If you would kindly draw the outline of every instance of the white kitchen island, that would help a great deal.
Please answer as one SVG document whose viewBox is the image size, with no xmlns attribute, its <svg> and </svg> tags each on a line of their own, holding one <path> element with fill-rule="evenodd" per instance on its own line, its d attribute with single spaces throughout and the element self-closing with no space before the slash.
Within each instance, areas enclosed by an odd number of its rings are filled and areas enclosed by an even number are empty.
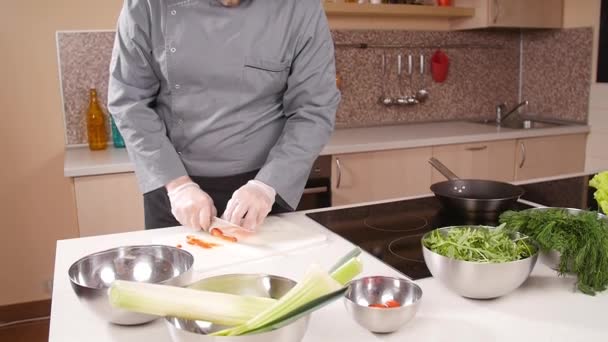
<svg viewBox="0 0 608 342">
<path fill-rule="evenodd" d="M 396 333 L 381 335 L 372 334 L 357 325 L 347 312 L 341 299 L 312 314 L 305 341 L 310 342 L 333 341 L 484 341 L 569 341 L 608 341 L 608 293 L 592 297 L 574 291 L 574 278 L 559 278 L 556 273 L 539 263 L 535 268 L 529 280 L 519 289 L 507 296 L 493 300 L 475 300 L 465 299 L 452 293 L 432 278 L 417 280 L 423 291 L 422 301 L 418 314 L 411 322 Z M 124 342 L 142 341 L 151 342 L 172 341 L 162 319 L 141 326 L 129 327 L 113 325 L 97 317 L 80 303 L 71 288 L 67 274 L 69 266 L 78 259 L 88 254 L 117 246 L 153 243 L 168 232 L 178 232 L 185 228 L 170 228 L 154 231 L 145 231 L 58 241 L 56 255 L 49 342 L 107 342 L 111 341 Z M 230 273 L 265 273 L 279 275 L 299 280 L 310 263 L 317 262 L 329 268 L 338 258 L 352 249 L 352 244 L 324 228 L 301 213 L 294 213 L 281 216 L 292 224 L 327 234 L 327 240 L 321 243 L 264 258 L 195 273 L 195 280 L 214 275 Z M 364 252 L 362 258 L 364 265 L 364 275 L 404 276 L 398 272 Z"/>
</svg>

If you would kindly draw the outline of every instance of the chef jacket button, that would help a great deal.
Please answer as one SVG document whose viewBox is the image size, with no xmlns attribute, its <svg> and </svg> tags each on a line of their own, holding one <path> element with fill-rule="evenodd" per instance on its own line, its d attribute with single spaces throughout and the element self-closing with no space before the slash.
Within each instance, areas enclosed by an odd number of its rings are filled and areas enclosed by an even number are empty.
<svg viewBox="0 0 608 342">
<path fill-rule="evenodd" d="M 181 88 L 180 84 L 175 84 L 174 88 L 175 86 L 175 89 L 180 89 Z"/>
<path fill-rule="evenodd" d="M 181 151 L 176 152 L 179 153 L 177 154 L 181 156 L 182 154 L 182 152 Z"/>
<path fill-rule="evenodd" d="M 177 52 L 176 51 L 176 47 L 175 49 L 174 47 L 169 50 L 173 53 Z"/>
<path fill-rule="evenodd" d="M 182 125 L 184 121 L 182 120 L 184 119 L 179 119 L 178 122 L 179 125 Z"/>
<path fill-rule="evenodd" d="M 172 10 L 170 13 L 172 14 L 170 15 L 176 15 L 176 10 Z"/>
</svg>

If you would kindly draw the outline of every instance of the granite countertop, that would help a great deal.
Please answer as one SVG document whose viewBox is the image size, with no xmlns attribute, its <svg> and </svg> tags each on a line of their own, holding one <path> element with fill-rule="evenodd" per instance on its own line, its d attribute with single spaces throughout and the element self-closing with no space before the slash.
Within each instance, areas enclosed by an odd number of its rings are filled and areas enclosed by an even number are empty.
<svg viewBox="0 0 608 342">
<path fill-rule="evenodd" d="M 583 133 L 588 133 L 591 129 L 586 125 L 573 125 L 529 130 L 501 128 L 490 125 L 460 121 L 444 122 L 344 129 L 337 129 L 326 147 L 322 150 L 321 155 L 328 155 L 363 152 L 454 144 L 526 138 Z M 70 147 L 65 150 L 64 176 L 71 177 L 90 176 L 134 171 L 134 166 L 130 161 L 125 149 L 108 148 L 102 151 L 91 151 L 86 147 Z"/>
<path fill-rule="evenodd" d="M 303 341 L 452 341 L 602 341 L 608 334 L 608 328 L 604 314 L 608 301 L 608 294 L 603 293 L 593 297 L 574 292 L 576 278 L 569 276 L 561 277 L 539 261 L 527 282 L 510 294 L 494 300 L 469 300 L 454 294 L 432 277 L 415 281 L 423 289 L 423 296 L 417 316 L 399 331 L 391 334 L 375 335 L 357 325 L 345 309 L 343 301 L 337 300 L 313 314 Z M 122 245 L 146 244 L 170 233 L 188 234 L 183 227 L 171 228 L 57 241 L 49 342 L 88 341 L 172 341 L 162 319 L 144 325 L 128 327 L 113 325 L 95 315 L 79 302 L 71 286 L 66 273 L 71 264 L 83 256 L 97 251 Z M 325 242 L 261 259 L 238 263 L 215 269 L 196 271 L 194 280 L 219 274 L 240 273 L 263 273 L 274 274 L 297 280 L 301 279 L 308 265 L 315 262 L 324 267 L 329 267 L 341 256 L 353 248 L 351 243 L 321 226 L 301 213 L 293 213 L 280 216 L 291 223 L 307 230 L 314 230 L 326 234 L 327 238 Z M 362 276 L 375 275 L 406 277 L 364 251 L 361 257 L 364 267 Z"/>
</svg>

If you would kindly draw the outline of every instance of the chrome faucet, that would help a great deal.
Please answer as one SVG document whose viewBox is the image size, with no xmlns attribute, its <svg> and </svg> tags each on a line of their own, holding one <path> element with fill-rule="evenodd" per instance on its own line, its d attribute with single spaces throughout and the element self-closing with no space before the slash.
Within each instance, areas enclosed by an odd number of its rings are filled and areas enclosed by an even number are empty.
<svg viewBox="0 0 608 342">
<path fill-rule="evenodd" d="M 496 125 L 499 126 L 501 125 L 503 121 L 520 108 L 520 107 L 528 105 L 530 103 L 526 100 L 522 102 L 516 105 L 516 106 L 506 113 L 504 113 L 507 109 L 506 103 L 504 103 L 497 105 L 496 110 Z"/>
</svg>

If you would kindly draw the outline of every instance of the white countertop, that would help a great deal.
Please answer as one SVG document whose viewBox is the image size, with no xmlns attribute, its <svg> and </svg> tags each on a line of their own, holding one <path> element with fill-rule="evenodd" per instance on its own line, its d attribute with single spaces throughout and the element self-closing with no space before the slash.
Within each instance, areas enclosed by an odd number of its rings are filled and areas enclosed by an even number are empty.
<svg viewBox="0 0 608 342">
<path fill-rule="evenodd" d="M 417 124 L 343 129 L 336 130 L 327 146 L 322 151 L 321 155 L 328 155 L 408 148 L 488 141 L 583 133 L 589 133 L 589 126 L 583 125 L 561 126 L 550 128 L 522 130 L 500 128 L 490 125 L 459 121 L 453 122 L 444 122 Z M 64 176 L 71 177 L 97 175 L 113 173 L 134 172 L 134 167 L 129 158 L 125 149 L 116 149 L 111 147 L 102 151 L 91 151 L 86 147 L 75 147 L 66 149 L 64 169 Z"/>
<path fill-rule="evenodd" d="M 574 278 L 562 278 L 542 264 L 537 264 L 529 280 L 515 292 L 494 300 L 469 300 L 452 293 L 431 277 L 417 281 L 424 293 L 418 314 L 411 322 L 396 333 L 384 335 L 375 335 L 358 326 L 347 313 L 341 299 L 313 313 L 304 342 L 331 341 L 503 341 L 507 342 L 520 341 L 608 341 L 608 326 L 605 315 L 608 304 L 608 292 L 592 297 L 574 291 Z M 49 342 L 85 341 L 89 342 L 132 341 L 165 342 L 171 339 L 162 319 L 142 326 L 130 327 L 115 326 L 99 319 L 80 304 L 70 286 L 67 274 L 68 267 L 80 257 L 103 249 L 124 245 L 151 243 L 162 231 L 140 231 L 129 233 L 58 241 L 57 245 Z M 350 243 L 325 229 L 301 213 L 294 213 L 281 216 L 291 223 L 310 229 L 321 230 L 329 236 L 323 244 L 256 261 L 229 266 L 204 273 L 196 273 L 197 278 L 226 273 L 271 273 L 299 280 L 309 263 L 317 262 L 326 268 L 353 247 Z M 361 255 L 364 263 L 364 275 L 380 275 L 401 276 L 398 272 L 365 253 Z M 168 228 L 175 231 L 181 228 Z"/>
</svg>

